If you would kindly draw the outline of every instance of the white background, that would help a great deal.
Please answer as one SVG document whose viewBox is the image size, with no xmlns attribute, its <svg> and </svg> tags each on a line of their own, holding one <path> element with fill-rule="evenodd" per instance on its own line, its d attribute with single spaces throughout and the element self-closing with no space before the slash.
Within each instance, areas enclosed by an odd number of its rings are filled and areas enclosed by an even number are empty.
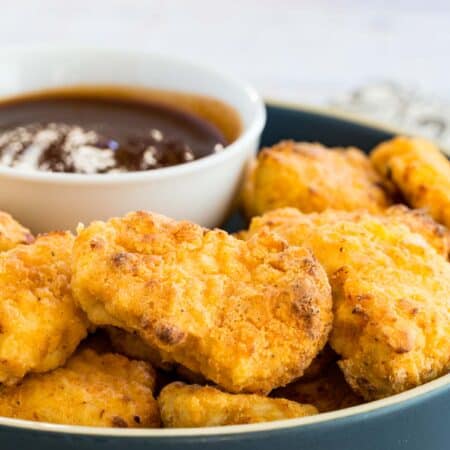
<svg viewBox="0 0 450 450">
<path fill-rule="evenodd" d="M 296 1 L 254 0 L 167 0 L 0 0 L 0 45 L 38 43 L 66 43 L 113 47 L 138 48 L 177 55 L 204 62 L 246 78 L 257 86 L 264 95 L 287 100 L 315 103 L 323 103 L 357 86 L 379 80 L 393 80 L 432 95 L 439 99 L 450 101 L 450 1 L 430 0 L 426 1 L 410 0 L 385 1 L 377 0 L 300 0 Z"/>
</svg>

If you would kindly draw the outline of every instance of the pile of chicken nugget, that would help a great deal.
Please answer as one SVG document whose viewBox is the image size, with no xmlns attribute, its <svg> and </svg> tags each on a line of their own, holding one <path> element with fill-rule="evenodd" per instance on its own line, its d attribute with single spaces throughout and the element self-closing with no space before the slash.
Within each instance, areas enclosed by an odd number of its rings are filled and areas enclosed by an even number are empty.
<svg viewBox="0 0 450 450">
<path fill-rule="evenodd" d="M 152 428 L 159 427 L 199 427 L 252 423 L 308 416 L 349 407 L 406 391 L 450 372 L 450 231 L 450 162 L 432 144 L 422 139 L 399 137 L 375 147 L 369 157 L 356 148 L 330 149 L 316 143 L 282 142 L 259 153 L 248 172 L 242 196 L 243 208 L 250 222 L 249 228 L 234 235 L 144 211 L 79 227 L 76 236 L 69 232 L 53 232 L 35 237 L 5 212 L 0 217 L 0 416 L 52 423 L 106 427 Z"/>
</svg>

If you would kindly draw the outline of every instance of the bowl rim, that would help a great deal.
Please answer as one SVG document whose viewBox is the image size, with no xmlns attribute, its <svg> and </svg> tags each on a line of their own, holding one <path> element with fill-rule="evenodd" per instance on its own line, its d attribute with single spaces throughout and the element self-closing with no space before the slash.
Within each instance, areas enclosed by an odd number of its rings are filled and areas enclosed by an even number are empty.
<svg viewBox="0 0 450 450">
<path fill-rule="evenodd" d="M 254 105 L 255 111 L 250 123 L 244 127 L 237 139 L 225 147 L 224 150 L 187 163 L 145 171 L 128 172 L 109 174 L 94 174 L 60 173 L 36 171 L 27 171 L 9 167 L 0 166 L 0 177 L 10 179 L 43 183 L 71 185 L 105 185 L 112 184 L 117 185 L 133 183 L 149 182 L 161 179 L 169 179 L 195 173 L 226 162 L 245 150 L 251 142 L 261 134 L 266 122 L 266 113 L 265 104 L 258 92 L 250 83 L 223 71 L 195 61 L 144 50 L 123 49 L 104 47 L 88 47 L 68 45 L 53 45 L 37 44 L 35 45 L 11 45 L 0 48 L 0 57 L 7 61 L 8 54 L 20 54 L 25 55 L 39 53 L 45 55 L 63 55 L 69 52 L 74 54 L 99 55 L 103 58 L 110 56 L 132 56 L 136 58 L 152 58 L 156 63 L 175 64 L 181 64 L 188 68 L 199 70 L 210 76 L 233 84 L 236 89 L 242 91 L 242 97 L 246 99 L 248 103 Z M 240 116 L 240 110 L 234 106 L 234 108 Z M 186 92 L 181 88 L 173 91 Z M 119 83 L 116 85 L 127 86 L 127 84 Z M 115 83 L 107 83 L 111 86 Z"/>
<path fill-rule="evenodd" d="M 378 400 L 339 410 L 300 418 L 252 424 L 191 428 L 153 428 L 131 429 L 94 427 L 71 425 L 65 425 L 0 417 L 0 428 L 5 427 L 12 429 L 34 431 L 70 435 L 130 438 L 149 438 L 162 439 L 179 438 L 230 437 L 237 435 L 244 435 L 274 431 L 279 432 L 316 426 L 335 424 L 339 421 L 364 419 L 369 421 L 372 417 L 407 407 L 411 402 L 418 401 L 428 394 L 440 395 L 445 391 L 450 391 L 450 373 L 429 382 L 404 392 Z"/>
<path fill-rule="evenodd" d="M 126 438 L 148 438 L 161 439 L 182 438 L 229 437 L 274 431 L 281 432 L 291 430 L 295 428 L 299 429 L 342 422 L 348 420 L 369 419 L 375 416 L 407 407 L 414 401 L 419 401 L 426 396 L 439 395 L 450 390 L 450 372 L 436 379 L 401 393 L 378 400 L 339 410 L 301 418 L 251 424 L 194 428 L 174 428 L 122 429 L 55 424 L 0 417 L 0 427 L 6 427 L 13 429 L 45 432 L 57 434 Z M 270 106 L 315 114 L 359 124 L 366 127 L 393 134 L 409 134 L 398 128 L 388 126 L 350 114 L 338 112 L 330 109 L 280 101 L 266 98 L 266 103 Z"/>
</svg>

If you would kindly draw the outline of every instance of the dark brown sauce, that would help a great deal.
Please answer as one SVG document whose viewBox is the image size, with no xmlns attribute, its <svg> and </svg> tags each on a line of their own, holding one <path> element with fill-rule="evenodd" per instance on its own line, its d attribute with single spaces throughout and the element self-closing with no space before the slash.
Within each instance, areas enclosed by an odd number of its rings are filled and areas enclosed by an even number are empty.
<svg viewBox="0 0 450 450">
<path fill-rule="evenodd" d="M 240 126 L 237 116 L 233 116 L 231 108 L 214 99 L 186 94 L 136 89 L 92 86 L 88 87 L 68 88 L 31 94 L 0 102 L 0 164 L 30 170 L 75 173 L 104 173 L 148 170 L 181 164 L 219 152 L 238 135 Z M 212 120 L 220 111 L 212 112 L 216 107 L 223 107 L 222 122 L 216 123 Z M 223 122 L 228 113 L 230 120 Z"/>
</svg>

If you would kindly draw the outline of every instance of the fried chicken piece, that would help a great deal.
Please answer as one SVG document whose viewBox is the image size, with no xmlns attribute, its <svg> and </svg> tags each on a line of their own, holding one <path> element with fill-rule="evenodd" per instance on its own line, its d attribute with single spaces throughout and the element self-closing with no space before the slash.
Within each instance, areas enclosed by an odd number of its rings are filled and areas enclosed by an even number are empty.
<svg viewBox="0 0 450 450">
<path fill-rule="evenodd" d="M 415 208 L 423 208 L 437 221 L 450 228 L 450 163 L 446 156 L 440 152 L 438 148 L 425 139 L 417 138 L 398 137 L 377 146 L 371 153 L 371 160 L 378 172 L 387 180 L 395 184 L 401 192 L 408 203 Z"/>
<path fill-rule="evenodd" d="M 138 334 L 151 347 L 163 352 L 178 363 L 233 392 L 252 392 L 265 393 L 300 376 L 326 342 L 332 324 L 331 295 L 326 274 L 309 250 L 299 247 L 289 247 L 285 241 L 268 232 L 263 232 L 248 241 L 241 241 L 220 230 L 208 230 L 188 222 L 178 222 L 156 214 L 139 212 L 105 222 L 96 222 L 80 232 L 74 245 L 72 286 L 75 297 L 94 324 L 115 326 Z"/>
<path fill-rule="evenodd" d="M 82 339 L 86 336 L 88 323 L 85 315 L 73 300 L 70 287 L 71 269 L 71 253 L 74 237 L 68 232 L 55 232 L 38 237 L 33 244 L 20 246 L 0 254 L 0 383 L 14 384 L 29 372 L 45 372 L 63 365 Z"/>
<path fill-rule="evenodd" d="M 172 381 L 179 381 L 180 378 L 192 384 L 205 384 L 206 380 L 202 375 L 195 373 L 169 359 L 167 355 L 160 352 L 155 348 L 149 346 L 140 336 L 135 333 L 129 333 L 121 329 L 110 326 L 105 328 L 110 338 L 111 343 L 115 351 L 131 358 L 150 362 L 154 366 L 159 368 L 166 372 L 174 372 L 168 377 L 162 376 L 164 382 L 166 378 Z"/>
<path fill-rule="evenodd" d="M 275 390 L 271 395 L 277 398 L 283 398 L 300 403 L 313 404 L 320 413 L 338 410 L 361 404 L 363 401 L 361 397 L 357 396 L 346 382 L 342 372 L 336 364 L 331 364 L 322 374 L 310 379 L 301 378 L 285 387 Z"/>
<path fill-rule="evenodd" d="M 6 251 L 11 249 L 20 244 L 29 244 L 34 241 L 34 237 L 28 229 L 24 227 L 12 218 L 12 216 L 4 212 L 0 211 L 0 252 Z"/>
<path fill-rule="evenodd" d="M 213 387 L 207 386 L 189 385 L 179 382 L 175 382 L 165 387 L 161 392 L 158 399 L 163 425 L 170 428 L 197 427 L 202 427 L 256 423 L 302 417 L 318 414 L 316 408 L 311 405 L 304 405 L 283 399 L 275 399 L 253 394 L 233 394 L 225 393 Z"/>
<path fill-rule="evenodd" d="M 89 348 L 76 354 L 68 360 L 66 366 L 45 374 L 28 375 L 18 386 L 0 388 L 0 416 L 36 421 L 73 425 L 108 427 L 123 427 L 138 428 L 159 427 L 160 421 L 158 405 L 152 394 L 155 378 L 155 374 L 149 365 L 143 362 L 131 361 L 122 356 L 109 353 L 99 355 Z"/>
<path fill-rule="evenodd" d="M 110 339 L 112 345 L 115 351 L 133 359 L 136 359 L 150 362 L 154 366 L 167 371 L 173 369 L 175 364 L 174 361 L 169 358 L 164 354 L 155 348 L 151 347 L 145 342 L 135 333 L 130 333 L 116 327 L 108 326 L 105 329 Z"/>
<path fill-rule="evenodd" d="M 283 141 L 272 147 L 263 149 L 259 154 L 256 161 L 250 169 L 244 184 L 243 195 L 244 208 L 248 217 L 255 216 L 280 207 L 294 207 L 304 212 L 319 212 L 331 208 L 342 210 L 366 209 L 371 212 L 378 212 L 387 207 L 391 201 L 381 186 L 382 179 L 375 171 L 366 155 L 357 148 L 327 148 L 317 143 L 298 143 L 291 141 Z"/>
<path fill-rule="evenodd" d="M 347 381 L 354 390 L 368 400 L 384 397 L 412 388 L 446 373 L 450 367 L 450 264 L 429 245 L 421 235 L 411 232 L 408 227 L 365 213 L 357 215 L 332 211 L 316 214 L 305 215 L 294 209 L 284 209 L 268 213 L 262 217 L 253 219 L 248 236 L 269 229 L 278 233 L 294 245 L 304 245 L 311 248 L 328 273 L 333 292 L 334 310 L 334 322 L 330 340 L 331 347 L 343 358 L 339 363 Z"/>
<path fill-rule="evenodd" d="M 450 251 L 450 232 L 446 227 L 433 220 L 424 210 L 416 209 L 411 209 L 404 205 L 399 204 L 390 207 L 378 214 L 373 214 L 378 219 L 389 225 L 390 224 L 403 225 L 409 228 L 412 232 L 420 234 L 438 253 L 447 258 Z M 339 221 L 343 219 L 353 221 L 358 221 L 365 217 L 365 212 L 360 210 L 349 212 L 337 211 L 328 215 L 323 216 L 326 223 L 330 223 L 333 220 Z"/>
<path fill-rule="evenodd" d="M 438 223 L 423 209 L 410 209 L 404 205 L 395 205 L 382 212 L 388 222 L 406 225 L 411 231 L 422 235 L 429 244 L 436 249 L 437 252 L 446 258 L 450 257 L 450 231 L 444 226 Z"/>
<path fill-rule="evenodd" d="M 249 232 L 245 229 L 235 232 L 231 235 L 237 239 L 243 240 L 247 240 L 248 233 Z"/>
<path fill-rule="evenodd" d="M 436 222 L 423 210 L 410 209 L 404 205 L 394 205 L 377 214 L 372 214 L 379 220 L 389 224 L 406 225 L 412 232 L 420 234 L 429 244 L 435 248 L 438 253 L 447 258 L 450 253 L 450 231 L 444 226 Z M 314 217 L 315 223 L 320 225 L 322 221 L 328 224 L 344 220 L 357 221 L 365 217 L 366 212 L 362 210 L 357 210 L 349 212 L 343 211 L 330 210 L 330 214 L 322 215 L 318 215 Z M 245 240 L 250 236 L 248 230 L 243 230 L 234 234 L 237 238 Z M 282 214 L 289 214 L 289 207 Z M 294 217 L 298 216 L 293 212 Z M 254 219 L 258 222 L 258 217 Z"/>
</svg>

